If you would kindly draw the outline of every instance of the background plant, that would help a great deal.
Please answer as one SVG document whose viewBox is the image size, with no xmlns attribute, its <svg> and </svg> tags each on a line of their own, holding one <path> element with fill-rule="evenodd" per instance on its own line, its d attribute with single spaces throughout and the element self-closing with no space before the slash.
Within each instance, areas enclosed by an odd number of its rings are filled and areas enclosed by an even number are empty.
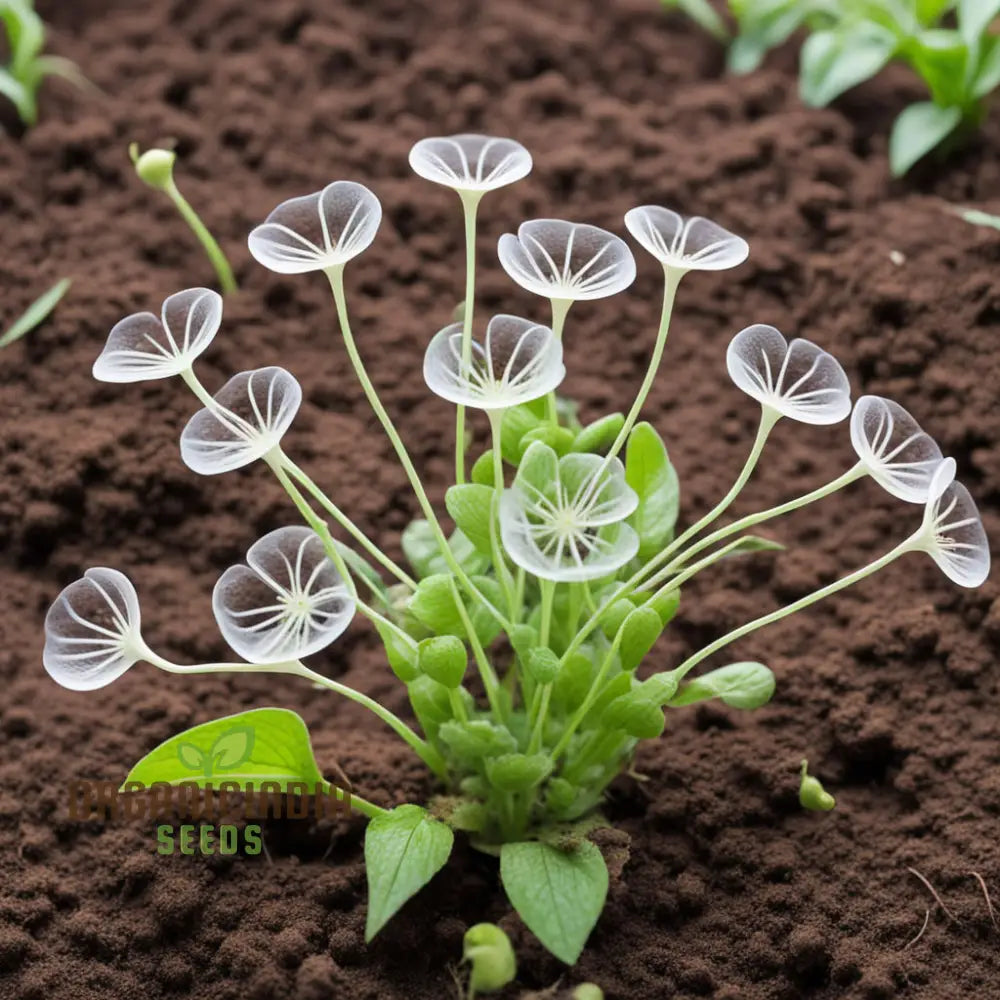
<svg viewBox="0 0 1000 1000">
<path fill-rule="evenodd" d="M 71 284 L 71 279 L 64 278 L 60 280 L 30 304 L 26 310 L 0 335 L 0 348 L 6 347 L 20 339 L 37 327 L 51 314 L 68 290 Z"/>
<path fill-rule="evenodd" d="M 910 105 L 897 117 L 890 136 L 890 163 L 893 175 L 904 175 L 916 161 L 964 130 L 978 125 L 985 116 L 989 97 L 1000 84 L 1000 38 L 988 30 L 1000 10 L 1000 0 L 729 0 L 728 9 L 736 28 L 733 34 L 708 0 L 663 0 L 666 6 L 680 8 L 728 46 L 728 68 L 736 74 L 754 71 L 769 50 L 784 43 L 800 28 L 809 32 L 800 52 L 800 90 L 803 100 L 812 106 L 823 107 L 854 86 L 874 76 L 893 60 L 904 63 L 925 83 L 930 99 Z"/>
<path fill-rule="evenodd" d="M 573 302 L 616 295 L 631 284 L 637 267 L 626 241 L 598 227 L 556 219 L 530 220 L 498 242 L 499 262 L 517 283 L 549 301 L 550 324 L 501 313 L 477 337 L 474 295 L 467 295 L 460 323 L 447 325 L 430 340 L 423 371 L 429 388 L 459 406 L 483 410 L 490 433 L 466 476 L 466 439 L 456 450 L 456 481 L 444 498 L 454 529 L 446 528 L 368 374 L 350 323 L 344 276 L 346 265 L 373 243 L 382 208 L 368 187 L 339 180 L 312 194 L 282 202 L 248 238 L 252 256 L 279 274 L 323 272 L 329 282 L 347 357 L 409 480 L 421 515 L 402 535 L 408 567 L 397 564 L 287 455 L 281 444 L 303 398 L 293 374 L 275 365 L 239 373 L 211 395 L 193 369 L 221 327 L 222 297 L 207 289 L 188 289 L 166 298 L 159 312 L 129 315 L 113 328 L 93 373 L 106 382 L 135 382 L 179 375 L 202 404 L 181 433 L 181 457 L 193 471 L 212 476 L 263 460 L 288 493 L 306 525 L 281 527 L 250 546 L 245 562 L 223 573 L 212 602 L 221 631 L 243 662 L 182 665 L 161 657 L 143 639 L 138 593 L 116 569 L 93 568 L 59 595 L 46 618 L 45 667 L 59 683 L 79 691 L 102 687 L 141 659 L 171 673 L 246 671 L 293 674 L 361 703 L 399 735 L 437 778 L 440 793 L 424 805 L 406 804 L 387 810 L 352 793 L 351 805 L 370 819 L 365 838 L 369 938 L 446 863 L 457 831 L 498 859 L 503 889 L 529 928 L 563 961 L 575 962 L 604 905 L 610 876 L 600 851 L 586 835 L 604 822 L 599 809 L 607 785 L 631 763 L 639 740 L 659 737 L 669 711 L 714 698 L 736 709 L 756 708 L 771 699 L 775 678 L 764 664 L 742 660 L 691 678 L 694 667 L 734 641 L 863 579 L 909 552 L 924 551 L 959 585 L 978 586 L 990 570 L 988 548 L 973 500 L 954 479 L 956 468 L 906 410 L 883 397 L 863 396 L 852 410 L 848 377 L 835 358 L 808 340 L 788 340 L 774 327 L 754 324 L 733 337 L 724 360 L 733 382 L 759 406 L 758 431 L 732 487 L 713 508 L 675 537 L 679 484 L 660 435 L 638 419 L 662 359 L 678 286 L 691 271 L 729 269 L 750 252 L 745 241 L 709 220 L 646 204 L 626 213 L 627 231 L 663 268 L 663 304 L 647 370 L 629 410 L 581 425 L 574 404 L 555 395 L 564 374 L 562 340 Z M 748 532 L 761 523 L 833 495 L 865 476 L 925 513 L 915 530 L 865 567 L 719 637 L 672 668 L 638 677 L 639 666 L 677 610 L 685 582 L 727 557 L 776 545 Z M 716 527 L 752 475 L 779 420 L 833 426 L 849 416 L 857 463 L 805 495 Z M 528 153 L 510 141 L 463 135 L 419 142 L 411 157 L 426 177 L 460 192 L 470 244 L 476 236 L 467 206 L 523 169 Z M 374 700 L 307 667 L 301 660 L 338 638 L 356 613 L 370 620 L 385 645 L 388 662 L 406 690 L 420 731 Z"/>
</svg>

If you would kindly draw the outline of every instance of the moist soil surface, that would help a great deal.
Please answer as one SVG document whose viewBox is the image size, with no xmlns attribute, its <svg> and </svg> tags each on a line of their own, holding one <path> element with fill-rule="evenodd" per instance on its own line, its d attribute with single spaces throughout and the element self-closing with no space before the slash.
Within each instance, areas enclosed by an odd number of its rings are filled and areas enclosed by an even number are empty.
<svg viewBox="0 0 1000 1000">
<path fill-rule="evenodd" d="M 458 199 L 410 174 L 405 154 L 418 137 L 470 130 L 517 136 L 536 156 L 530 178 L 487 199 L 481 215 L 479 308 L 544 316 L 543 303 L 516 289 L 495 263 L 496 238 L 528 217 L 559 216 L 622 231 L 625 210 L 651 201 L 710 216 L 751 240 L 751 259 L 736 271 L 684 280 L 668 351 L 645 413 L 664 433 L 683 484 L 682 520 L 689 523 L 728 490 L 751 444 L 758 409 L 727 380 L 724 355 L 731 334 L 755 321 L 815 340 L 842 360 L 857 392 L 898 397 L 956 460 L 994 538 L 1000 538 L 1000 233 L 971 226 L 949 210 L 956 203 L 1000 211 L 1000 121 L 945 163 L 926 162 L 903 182 L 888 179 L 885 135 L 896 112 L 923 94 L 907 73 L 891 71 L 826 110 L 806 110 L 797 98 L 792 50 L 742 80 L 726 79 L 715 43 L 650 2 L 310 2 L 123 2 L 42 3 L 54 50 L 77 61 L 100 94 L 46 84 L 38 127 L 0 142 L 0 198 L 4 209 L 3 318 L 9 320 L 61 275 L 76 281 L 51 321 L 0 356 L 0 769 L 0 995 L 18 1000 L 456 997 L 451 971 L 470 923 L 496 919 L 515 939 L 520 979 L 503 997 L 594 980 L 610 998 L 949 1000 L 997 995 L 1000 943 L 977 872 L 1000 905 L 1000 744 L 997 725 L 1000 600 L 996 583 L 962 592 L 917 554 L 805 613 L 749 637 L 713 663 L 759 658 L 779 679 L 774 702 L 754 714 L 713 707 L 670 713 L 665 736 L 640 748 L 634 776 L 618 778 L 606 808 L 617 832 L 600 837 L 621 872 L 580 963 L 569 971 L 541 948 L 504 903 L 494 861 L 460 843 L 445 870 L 366 947 L 362 822 L 266 825 L 267 858 L 157 857 L 152 822 L 82 823 L 68 820 L 64 788 L 73 778 L 119 780 L 146 751 L 185 728 L 250 706 L 285 705 L 306 718 L 321 767 L 343 766 L 358 792 L 383 805 L 425 800 L 434 787 L 407 749 L 363 710 L 291 678 L 238 676 L 182 678 L 139 665 L 110 687 L 86 695 L 60 690 L 41 669 L 42 616 L 59 589 L 94 564 L 122 568 L 138 585 L 149 644 L 184 663 L 226 657 L 209 605 L 214 579 L 260 535 L 297 518 L 264 466 L 204 479 L 182 465 L 176 442 L 195 401 L 177 381 L 109 387 L 89 372 L 112 324 L 177 290 L 213 280 L 202 254 L 165 199 L 134 178 L 125 145 L 176 144 L 179 183 L 230 253 L 243 289 L 226 299 L 224 329 L 198 366 L 211 390 L 242 369 L 281 363 L 303 383 L 304 402 L 286 448 L 391 554 L 417 505 L 350 372 L 323 278 L 274 276 L 247 258 L 245 234 L 280 201 L 343 177 L 368 182 L 386 207 L 378 240 L 347 272 L 359 347 L 437 502 L 451 474 L 451 409 L 423 386 L 421 354 L 463 294 Z M 643 669 L 666 668 L 719 634 L 859 567 L 913 530 L 921 513 L 865 481 L 766 530 L 788 549 L 725 562 L 686 588 L 680 614 Z M 627 406 L 645 368 L 659 309 L 660 269 L 638 249 L 639 278 L 625 295 L 573 308 L 566 333 L 568 381 L 585 420 Z M 735 512 L 758 510 L 831 480 L 853 461 L 846 425 L 816 429 L 783 421 Z M 360 622 L 313 664 L 406 714 L 405 697 L 370 630 Z M 832 814 L 805 813 L 797 802 L 797 767 L 804 756 L 838 801 Z"/>
</svg>

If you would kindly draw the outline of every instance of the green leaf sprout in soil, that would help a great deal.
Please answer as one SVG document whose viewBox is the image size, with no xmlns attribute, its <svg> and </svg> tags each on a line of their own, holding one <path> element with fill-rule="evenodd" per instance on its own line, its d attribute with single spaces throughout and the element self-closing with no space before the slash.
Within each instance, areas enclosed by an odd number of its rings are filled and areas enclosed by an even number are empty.
<svg viewBox="0 0 1000 1000">
<path fill-rule="evenodd" d="M 13 104 L 22 123 L 29 128 L 36 124 L 38 116 L 37 100 L 39 87 L 48 76 L 55 76 L 65 79 L 79 87 L 93 89 L 93 85 L 88 82 L 74 63 L 65 58 L 44 53 L 46 28 L 44 22 L 35 10 L 33 0 L 0 0 L 0 16 L 6 36 L 6 48 L 9 54 L 7 64 L 0 67 L 0 94 Z"/>
<path fill-rule="evenodd" d="M 563 962 L 575 963 L 601 913 L 609 887 L 608 868 L 588 834 L 603 824 L 601 805 L 611 780 L 630 769 L 640 740 L 660 738 L 672 713 L 712 699 L 738 711 L 758 708 L 772 699 L 776 678 L 763 662 L 738 661 L 695 675 L 695 668 L 731 643 L 858 582 L 907 553 L 924 551 L 957 584 L 976 588 L 989 574 L 989 550 L 973 499 L 955 480 L 956 467 L 904 408 L 885 397 L 863 396 L 852 408 L 847 374 L 833 356 L 809 340 L 787 339 L 773 326 L 753 325 L 733 336 L 724 360 L 733 381 L 759 408 L 758 429 L 732 487 L 710 510 L 676 533 L 680 486 L 662 437 L 639 417 L 664 354 L 676 292 L 688 273 L 737 267 L 749 254 L 747 242 L 713 222 L 649 204 L 628 212 L 624 227 L 662 267 L 664 297 L 647 369 L 630 406 L 581 424 L 574 404 L 556 395 L 564 376 L 562 346 L 573 302 L 615 295 L 631 285 L 637 265 L 624 238 L 594 226 L 555 219 L 528 221 L 498 242 L 499 263 L 518 284 L 548 301 L 545 318 L 475 314 L 475 257 L 468 255 L 462 320 L 449 323 L 453 299 L 440 305 L 440 332 L 427 331 L 424 376 L 430 390 L 459 407 L 485 413 L 482 423 L 459 421 L 456 478 L 439 505 L 432 500 L 367 369 L 348 314 L 347 265 L 374 242 L 382 214 L 377 196 L 361 184 L 338 180 L 315 193 L 282 202 L 248 238 L 255 259 L 278 274 L 323 272 L 329 283 L 346 357 L 406 474 L 420 515 L 402 533 L 405 566 L 386 553 L 285 451 L 284 438 L 303 400 L 294 374 L 276 365 L 237 373 L 213 394 L 193 370 L 222 325 L 222 298 L 206 288 L 170 295 L 159 310 L 128 316 L 113 327 L 93 373 L 107 383 L 180 377 L 201 404 L 180 434 L 181 457 L 191 470 L 208 477 L 262 462 L 286 490 L 303 523 L 280 526 L 250 544 L 244 560 L 221 573 L 211 602 L 220 630 L 240 660 L 182 665 L 160 655 L 143 639 L 137 590 L 117 569 L 93 568 L 58 595 L 46 618 L 45 668 L 58 683 L 81 692 L 109 684 L 140 660 L 173 674 L 248 672 L 294 675 L 357 702 L 397 734 L 426 766 L 435 787 L 430 800 L 385 808 L 356 798 L 357 809 L 370 818 L 364 847 L 369 882 L 368 939 L 446 863 L 457 834 L 499 860 L 499 877 L 507 896 L 530 930 Z M 906 536 L 866 566 L 720 636 L 675 664 L 649 654 L 678 609 L 685 583 L 727 557 L 781 546 L 750 532 L 758 525 L 822 500 L 866 477 L 923 513 Z M 857 462 L 812 491 L 724 524 L 720 520 L 753 474 L 776 423 L 834 426 L 848 418 Z M 420 142 L 411 156 L 419 174 L 459 190 L 472 247 L 478 201 L 484 190 L 527 174 L 531 159 L 516 142 L 463 135 Z M 386 660 L 408 696 L 414 722 L 302 662 L 336 641 L 355 618 L 365 618 L 384 644 Z"/>
<path fill-rule="evenodd" d="M 480 923 L 469 928 L 463 938 L 463 962 L 470 963 L 467 998 L 471 1000 L 479 993 L 493 992 L 501 989 L 513 981 L 517 970 L 515 953 L 509 938 L 503 930 L 494 924 Z"/>
<path fill-rule="evenodd" d="M 22 315 L 15 320 L 0 337 L 0 349 L 9 346 L 39 326 L 53 311 L 69 289 L 71 284 L 71 279 L 61 279 L 29 305 Z"/>
<path fill-rule="evenodd" d="M 812 811 L 830 811 L 834 809 L 836 804 L 835 798 L 825 790 L 821 782 L 816 778 L 808 774 L 808 760 L 802 759 L 800 767 L 799 801 L 803 808 Z"/>
<path fill-rule="evenodd" d="M 873 77 L 893 61 L 906 65 L 923 81 L 929 97 L 902 110 L 893 126 L 888 143 L 892 174 L 902 176 L 919 160 L 940 146 L 950 145 L 983 121 L 990 96 L 1000 84 L 1000 37 L 989 30 L 1000 11 L 1000 0 L 729 0 L 728 10 L 734 33 L 707 0 L 662 0 L 666 7 L 680 8 L 700 26 L 728 46 L 728 69 L 737 75 L 755 70 L 769 50 L 782 44 L 802 28 L 808 33 L 800 54 L 800 94 L 809 106 L 824 107 L 848 90 Z"/>
<path fill-rule="evenodd" d="M 129 145 L 129 155 L 139 178 L 150 187 L 164 192 L 175 206 L 179 213 L 198 239 L 214 268 L 223 294 L 237 290 L 238 286 L 229 262 L 218 243 L 202 220 L 178 188 L 173 176 L 176 154 L 172 150 L 153 148 L 140 153 L 136 142 Z"/>
</svg>

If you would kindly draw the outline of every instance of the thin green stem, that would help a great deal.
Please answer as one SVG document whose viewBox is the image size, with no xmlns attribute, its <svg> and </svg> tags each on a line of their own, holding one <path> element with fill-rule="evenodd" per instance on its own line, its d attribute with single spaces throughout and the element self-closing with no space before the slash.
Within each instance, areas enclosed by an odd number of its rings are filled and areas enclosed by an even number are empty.
<svg viewBox="0 0 1000 1000">
<path fill-rule="evenodd" d="M 460 192 L 463 207 L 466 251 L 466 272 L 465 299 L 463 305 L 463 319 L 461 361 L 463 373 L 468 371 L 471 361 L 471 346 L 475 289 L 476 247 L 476 221 L 481 192 Z M 458 404 L 456 414 L 455 449 L 455 466 L 456 484 L 465 483 L 465 406 Z"/>
<path fill-rule="evenodd" d="M 475 585 L 455 558 L 441 527 L 437 516 L 404 444 L 382 403 L 368 375 L 359 353 L 350 327 L 343 282 L 343 265 L 326 270 L 335 301 L 341 331 L 350 360 L 367 399 L 390 441 L 406 474 L 422 512 L 434 535 L 444 559 L 467 593 L 488 610 L 508 633 L 512 626 L 509 621 Z"/>
<path fill-rule="evenodd" d="M 695 666 L 710 655 L 751 632 L 778 621 L 862 580 L 888 565 L 903 554 L 920 549 L 923 543 L 924 527 L 881 557 L 841 579 L 821 588 L 786 606 L 756 619 L 722 636 L 691 656 L 672 672 L 679 681 Z"/>
<path fill-rule="evenodd" d="M 452 593 L 478 668 L 492 712 L 497 720 L 503 722 L 506 717 L 501 700 L 499 680 L 485 653 L 467 609 L 462 601 L 455 582 L 451 580 Z"/>
<path fill-rule="evenodd" d="M 534 754 L 538 752 L 541 746 L 551 696 L 552 684 L 547 683 L 540 686 L 540 694 L 532 728 L 527 753 Z"/>
<path fill-rule="evenodd" d="M 660 322 L 659 328 L 648 368 L 635 400 L 620 431 L 608 452 L 607 462 L 617 455 L 626 442 L 648 396 L 661 362 L 668 334 L 677 288 L 685 272 L 664 266 L 664 288 Z"/>
<path fill-rule="evenodd" d="M 180 192 L 174 181 L 170 179 L 163 189 L 173 202 L 180 213 L 202 245 L 216 272 L 223 292 L 229 293 L 239 289 L 230 265 L 220 246 L 192 207 Z"/>
<path fill-rule="evenodd" d="M 566 317 L 573 300 L 559 299 L 551 299 L 552 321 L 552 329 L 557 340 L 561 341 Z M 546 409 L 548 421 L 552 427 L 558 427 L 558 417 L 555 391 L 553 389 L 546 397 Z"/>
<path fill-rule="evenodd" d="M 305 488 L 310 495 L 378 562 L 399 581 L 414 591 L 417 587 L 417 582 L 386 554 L 345 514 L 331 501 L 320 487 L 294 462 L 282 453 L 282 464 Z"/>
<path fill-rule="evenodd" d="M 540 646 L 544 647 L 548 646 L 552 619 L 552 613 L 556 584 L 552 581 L 544 579 L 539 579 L 539 584 L 541 595 L 541 610 L 539 640 Z"/>
</svg>

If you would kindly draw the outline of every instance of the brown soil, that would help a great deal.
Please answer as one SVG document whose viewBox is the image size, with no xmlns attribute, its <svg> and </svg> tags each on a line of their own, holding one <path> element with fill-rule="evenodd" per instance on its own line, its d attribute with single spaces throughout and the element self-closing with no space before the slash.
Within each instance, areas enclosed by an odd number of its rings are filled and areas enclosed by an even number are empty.
<svg viewBox="0 0 1000 1000">
<path fill-rule="evenodd" d="M 62 274 L 76 282 L 54 319 L 0 358 L 0 678 L 0 994 L 16 999 L 448 998 L 465 926 L 496 918 L 515 936 L 524 990 L 594 980 L 613 998 L 983 998 L 996 995 L 1000 944 L 974 870 L 1000 900 L 997 584 L 962 593 L 916 556 L 862 586 L 739 644 L 732 654 L 766 660 L 780 679 L 773 704 L 749 716 L 713 708 L 671 714 L 668 734 L 638 755 L 645 782 L 620 778 L 608 807 L 629 857 L 580 964 L 568 973 L 508 914 L 491 860 L 460 846 L 446 870 L 365 948 L 362 828 L 267 828 L 272 862 L 155 857 L 149 824 L 85 825 L 67 821 L 62 787 L 71 778 L 119 779 L 144 752 L 181 729 L 248 706 L 285 705 L 306 717 L 322 765 L 340 761 L 360 792 L 383 804 L 425 798 L 432 786 L 404 747 L 360 710 L 290 680 L 240 677 L 184 680 L 140 666 L 102 692 L 74 695 L 53 685 L 40 668 L 42 615 L 59 588 L 91 565 L 120 566 L 138 583 L 149 642 L 190 662 L 224 655 L 208 600 L 216 575 L 263 532 L 296 519 L 265 468 L 201 479 L 182 466 L 176 438 L 194 403 L 178 383 L 115 387 L 93 382 L 89 368 L 114 321 L 210 277 L 202 256 L 165 201 L 134 179 L 125 144 L 176 141 L 181 185 L 231 253 L 244 289 L 226 301 L 225 329 L 200 366 L 213 389 L 239 369 L 281 362 L 303 382 L 306 402 L 286 444 L 346 510 L 393 551 L 415 503 L 348 370 L 322 279 L 276 277 L 248 260 L 244 235 L 279 201 L 344 176 L 371 184 L 387 210 L 376 244 L 348 273 L 360 346 L 437 498 L 450 471 L 450 409 L 427 393 L 419 373 L 423 347 L 462 295 L 457 199 L 409 175 L 405 153 L 419 136 L 473 129 L 516 135 L 536 156 L 532 177 L 485 203 L 480 307 L 539 311 L 495 265 L 495 238 L 529 216 L 556 215 L 621 230 L 624 210 L 651 200 L 710 215 L 751 239 L 752 259 L 735 273 L 688 277 L 648 416 L 666 433 L 683 486 L 686 520 L 724 493 L 749 447 L 757 409 L 727 382 L 723 359 L 728 337 L 750 322 L 770 322 L 836 352 L 860 391 L 899 397 L 957 460 L 995 538 L 1000 538 L 1000 234 L 968 225 L 945 210 L 958 200 L 999 211 L 1000 129 L 995 120 L 961 157 L 888 181 L 884 137 L 895 111 L 920 94 L 905 73 L 891 73 L 823 112 L 797 102 L 791 52 L 739 83 L 724 78 L 715 45 L 650 0 L 311 4 L 306 0 L 49 3 L 53 49 L 78 61 L 104 97 L 47 84 L 38 128 L 0 143 L 6 319 Z M 911 529 L 919 513 L 866 484 L 772 528 L 789 551 L 726 564 L 687 590 L 680 617 L 652 664 L 665 667 L 713 636 L 865 562 Z M 627 295 L 574 309 L 568 328 L 568 383 L 588 418 L 626 405 L 645 365 L 658 307 L 658 268 L 638 251 L 640 277 Z M 753 510 L 832 479 L 852 458 L 845 430 L 781 426 L 739 510 Z M 403 711 L 405 700 L 369 630 L 357 625 L 316 664 Z M 834 814 L 806 814 L 797 805 L 797 762 L 805 755 L 839 801 Z M 908 867 L 924 874 L 959 920 L 951 923 Z"/>
</svg>

